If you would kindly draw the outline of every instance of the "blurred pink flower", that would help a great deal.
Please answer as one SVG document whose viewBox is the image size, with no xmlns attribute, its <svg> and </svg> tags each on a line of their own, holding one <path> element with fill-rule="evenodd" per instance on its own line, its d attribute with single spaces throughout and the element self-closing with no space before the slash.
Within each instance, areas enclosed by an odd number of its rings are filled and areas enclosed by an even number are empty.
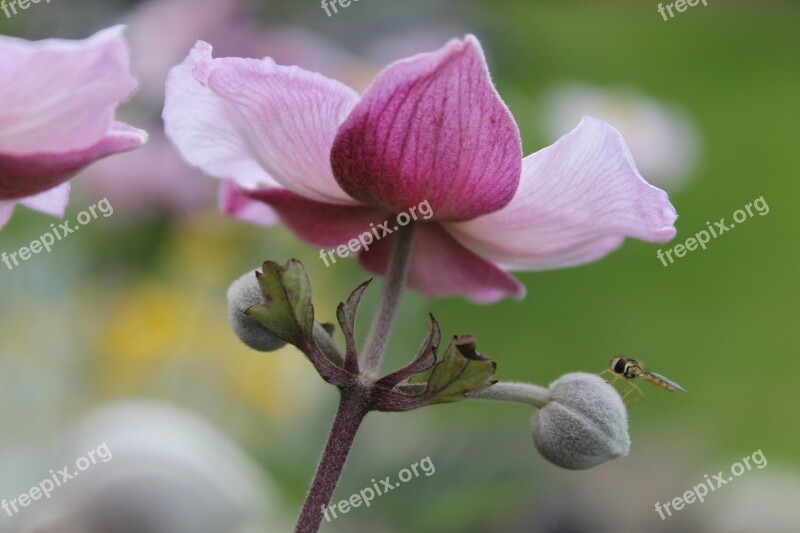
<svg viewBox="0 0 800 533">
<path fill-rule="evenodd" d="M 62 216 L 68 202 L 68 180 L 83 168 L 101 158 L 138 147 L 147 141 L 146 132 L 113 120 L 117 106 L 133 92 L 137 84 L 130 72 L 128 50 L 122 34 L 123 26 L 110 28 L 82 41 L 51 39 L 35 42 L 0 35 L 0 183 L 0 228 L 9 220 L 16 202 L 55 216 Z"/>
<path fill-rule="evenodd" d="M 232 0 L 153 0 L 138 7 L 127 17 L 133 64 L 141 83 L 141 88 L 133 102 L 122 111 L 129 116 L 148 117 L 148 129 L 154 132 L 163 130 L 159 115 L 163 102 L 164 87 L 169 69 L 184 56 L 186 50 L 199 36 L 225 43 L 238 33 L 245 18 Z M 82 173 L 77 189 L 78 193 L 111 198 L 118 216 L 127 217 L 148 216 L 165 212 L 187 212 L 210 203 L 213 191 L 198 181 L 197 171 L 187 166 L 162 134 L 154 133 L 147 146 L 118 158 L 113 158 L 91 167 Z"/>
<path fill-rule="evenodd" d="M 168 79 L 164 116 L 167 134 L 186 160 L 210 175 L 232 180 L 239 186 L 227 198 L 238 202 L 237 214 L 249 199 L 270 205 L 289 228 L 306 241 L 325 248 L 340 245 L 396 214 L 427 201 L 435 214 L 419 226 L 409 272 L 409 286 L 433 297 L 465 294 L 478 301 L 492 301 L 507 295 L 522 297 L 525 288 L 505 270 L 565 267 L 598 259 L 620 246 L 626 235 L 661 243 L 673 237 L 676 214 L 665 193 L 641 179 L 620 133 L 601 121 L 587 116 L 575 130 L 550 147 L 523 159 L 518 127 L 491 83 L 481 45 L 472 35 L 462 41 L 454 40 L 439 50 L 395 62 L 384 70 L 362 96 L 343 84 L 296 67 L 279 66 L 272 60 L 212 59 L 210 44 L 199 42 L 183 63 L 173 69 Z M 378 274 L 385 272 L 394 236 L 389 235 L 358 254 L 363 267 Z"/>
<path fill-rule="evenodd" d="M 98 162 L 82 173 L 75 188 L 79 194 L 91 191 L 93 197 L 108 197 L 115 207 L 115 215 L 124 218 L 156 215 L 173 212 L 185 213 L 210 203 L 214 190 L 209 184 L 198 180 L 198 174 L 196 170 L 186 165 L 163 134 L 163 125 L 155 121 L 146 127 L 152 132 L 148 144 L 140 149 Z"/>
<path fill-rule="evenodd" d="M 577 83 L 554 87 L 544 98 L 546 129 L 550 138 L 557 138 L 570 128 L 580 116 L 588 114 L 614 124 L 629 142 L 631 151 L 640 169 L 652 183 L 673 191 L 684 183 L 696 166 L 700 143 L 700 135 L 691 117 L 680 108 L 656 101 L 631 88 L 600 88 Z"/>
<path fill-rule="evenodd" d="M 163 103 L 164 87 L 169 69 L 184 57 L 186 49 L 199 38 L 225 43 L 233 39 L 247 19 L 246 14 L 238 8 L 234 0 L 152 0 L 138 5 L 127 18 L 129 40 L 133 51 L 133 64 L 142 86 L 136 99 L 160 109 Z"/>
<path fill-rule="evenodd" d="M 140 5 L 128 17 L 128 32 L 135 70 L 141 82 L 141 88 L 132 103 L 122 110 L 124 116 L 149 117 L 148 130 L 155 132 L 163 129 L 159 116 L 163 106 L 164 88 L 169 69 L 184 58 L 187 50 L 200 38 L 213 42 L 223 53 L 251 57 L 262 57 L 267 54 L 289 64 L 301 63 L 321 72 L 365 79 L 375 74 L 353 56 L 312 33 L 296 28 L 264 28 L 253 21 L 248 3 L 231 0 L 151 0 Z M 198 171 L 187 165 L 164 136 L 155 133 L 143 149 L 92 166 L 83 173 L 75 191 L 97 197 L 108 197 L 114 204 L 117 217 L 140 217 L 172 212 L 185 213 L 210 205 L 214 189 L 198 178 Z M 267 205 L 241 206 L 246 212 L 259 212 L 258 220 L 274 220 L 275 216 Z M 220 202 L 227 202 L 226 189 L 221 185 Z"/>
</svg>

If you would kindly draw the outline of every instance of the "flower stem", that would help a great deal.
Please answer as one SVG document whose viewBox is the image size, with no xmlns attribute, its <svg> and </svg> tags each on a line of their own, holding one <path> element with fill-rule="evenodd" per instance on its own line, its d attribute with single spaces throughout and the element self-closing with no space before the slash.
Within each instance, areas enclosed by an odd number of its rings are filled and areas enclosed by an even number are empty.
<svg viewBox="0 0 800 533">
<path fill-rule="evenodd" d="M 467 396 L 468 399 L 477 399 L 510 402 L 531 405 L 537 408 L 541 408 L 549 402 L 549 395 L 546 388 L 536 385 L 527 383 L 513 382 L 499 382 L 479 392 L 472 393 Z"/>
<path fill-rule="evenodd" d="M 295 533 L 314 533 L 318 531 L 339 479 L 359 428 L 369 410 L 369 386 L 365 389 L 363 384 L 341 389 L 340 404 L 319 465 L 296 526 Z M 366 371 L 378 375 L 390 333 L 408 276 L 415 227 L 413 223 L 402 228 L 398 232 L 390 258 L 378 311 L 373 320 L 363 352 Z M 341 356 L 329 336 L 321 327 L 315 329 L 315 336 L 334 357 Z"/>
<path fill-rule="evenodd" d="M 324 355 L 335 365 L 341 367 L 344 363 L 344 357 L 331 336 L 319 322 L 315 322 L 313 326 L 313 336 Z"/>
<path fill-rule="evenodd" d="M 405 286 L 408 274 L 412 252 L 415 229 L 415 224 L 411 224 L 401 228 L 396 238 L 390 258 L 378 311 L 373 321 L 363 351 L 365 360 L 364 369 L 375 376 L 379 375 L 389 336 Z"/>
<path fill-rule="evenodd" d="M 340 404 L 324 451 L 295 529 L 295 533 L 315 533 L 319 530 L 326 508 L 329 504 L 343 469 L 358 430 L 369 409 L 362 395 L 357 388 L 342 390 Z"/>
</svg>

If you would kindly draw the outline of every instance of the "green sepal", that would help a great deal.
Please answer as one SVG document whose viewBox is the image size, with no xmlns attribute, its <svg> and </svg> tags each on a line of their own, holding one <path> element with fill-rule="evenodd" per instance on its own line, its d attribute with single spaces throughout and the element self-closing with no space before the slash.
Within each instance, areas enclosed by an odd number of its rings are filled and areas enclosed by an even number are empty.
<svg viewBox="0 0 800 533">
<path fill-rule="evenodd" d="M 314 311 L 312 303 L 312 292 L 310 283 L 302 263 L 291 258 L 283 267 L 272 261 L 266 261 L 262 267 L 262 272 L 256 272 L 257 279 L 265 299 L 264 305 L 254 305 L 247 310 L 247 314 L 255 320 L 268 331 L 280 339 L 299 347 L 304 346 L 307 339 L 313 338 Z"/>
<path fill-rule="evenodd" d="M 427 399 L 427 405 L 443 403 L 449 403 L 463 400 L 467 394 L 480 391 L 496 383 L 490 379 L 496 372 L 496 363 L 483 355 L 476 351 L 475 339 L 470 335 L 461 335 L 452 339 L 440 361 L 429 370 L 412 377 L 409 382 L 414 383 L 427 382 L 426 390 L 423 394 Z"/>
</svg>

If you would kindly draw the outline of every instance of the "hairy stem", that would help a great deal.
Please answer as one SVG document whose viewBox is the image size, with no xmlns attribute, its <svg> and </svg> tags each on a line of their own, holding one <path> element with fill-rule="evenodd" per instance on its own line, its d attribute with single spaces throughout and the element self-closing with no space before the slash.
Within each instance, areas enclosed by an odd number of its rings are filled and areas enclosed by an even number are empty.
<svg viewBox="0 0 800 533">
<path fill-rule="evenodd" d="M 346 461 L 358 430 L 369 409 L 363 397 L 358 389 L 341 390 L 341 398 L 338 410 L 325 448 L 295 529 L 295 533 L 315 533 L 319 530 L 326 508 L 329 504 L 344 467 Z"/>
<path fill-rule="evenodd" d="M 467 396 L 468 399 L 477 399 L 510 402 L 531 405 L 537 408 L 543 408 L 549 401 L 549 395 L 546 388 L 534 384 L 515 382 L 499 382 L 479 392 L 472 393 Z"/>
<path fill-rule="evenodd" d="M 411 224 L 401 228 L 396 238 L 390 258 L 378 311 L 373 321 L 363 351 L 365 360 L 364 369 L 375 376 L 379 375 L 389 336 L 405 286 L 408 274 L 414 239 L 415 225 Z"/>
<path fill-rule="evenodd" d="M 337 366 L 341 367 L 344 361 L 344 357 L 341 351 L 334 341 L 332 337 L 321 324 L 315 322 L 313 326 L 313 336 L 324 355 L 333 363 Z"/>
<path fill-rule="evenodd" d="M 295 529 L 295 533 L 314 533 L 318 531 L 339 479 L 359 428 L 370 408 L 368 398 L 369 392 L 360 385 L 341 389 L 341 401 L 327 443 Z M 400 229 L 397 235 L 390 258 L 378 311 L 373 320 L 363 351 L 366 371 L 378 376 L 390 333 L 405 286 L 409 269 L 415 228 L 413 223 Z M 323 327 L 315 325 L 314 337 L 328 357 L 335 359 L 341 358 L 341 353 Z"/>
</svg>

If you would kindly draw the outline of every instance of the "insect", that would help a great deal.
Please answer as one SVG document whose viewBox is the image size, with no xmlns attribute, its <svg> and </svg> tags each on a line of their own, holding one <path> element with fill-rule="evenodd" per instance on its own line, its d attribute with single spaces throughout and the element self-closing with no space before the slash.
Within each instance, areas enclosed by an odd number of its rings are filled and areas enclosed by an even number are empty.
<svg viewBox="0 0 800 533">
<path fill-rule="evenodd" d="M 611 356 L 609 368 L 600 373 L 601 376 L 606 373 L 612 374 L 612 379 L 608 382 L 611 384 L 615 383 L 620 377 L 625 378 L 630 387 L 622 396 L 623 400 L 635 389 L 642 399 L 645 395 L 634 381 L 634 378 L 639 377 L 652 384 L 672 392 L 679 390 L 687 393 L 685 389 L 675 382 L 663 376 L 645 369 L 642 363 L 634 359 L 616 355 L 618 356 Z M 634 400 L 625 403 L 629 407 L 635 400 Z"/>
</svg>

